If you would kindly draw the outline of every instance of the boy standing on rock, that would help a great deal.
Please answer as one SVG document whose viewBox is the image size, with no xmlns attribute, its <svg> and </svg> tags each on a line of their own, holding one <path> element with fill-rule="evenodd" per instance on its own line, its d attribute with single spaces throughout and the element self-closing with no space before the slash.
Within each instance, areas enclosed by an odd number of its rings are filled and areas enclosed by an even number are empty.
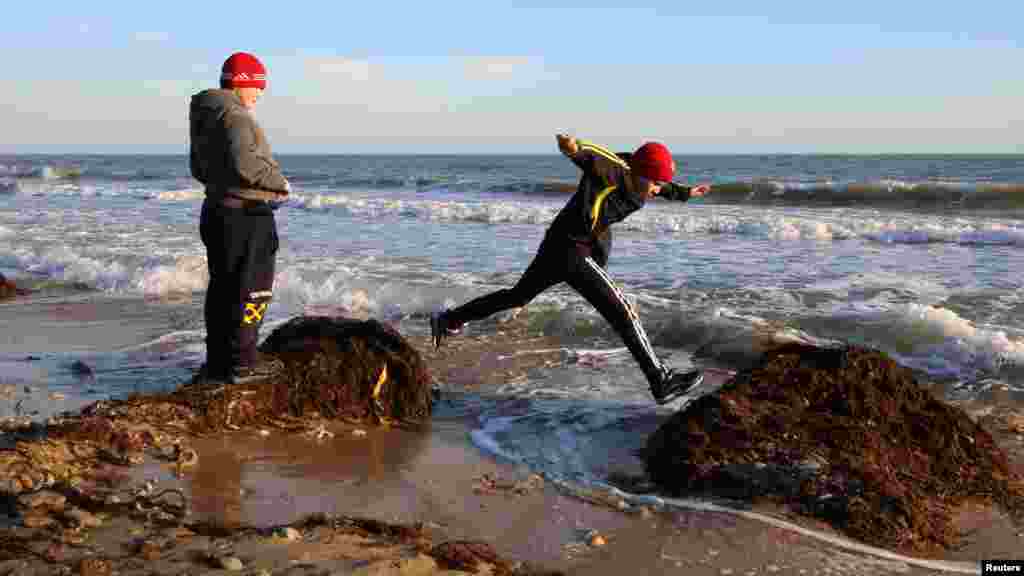
<svg viewBox="0 0 1024 576">
<path fill-rule="evenodd" d="M 279 243 L 273 211 L 289 194 L 290 186 L 271 154 L 269 143 L 252 113 L 266 86 L 266 71 L 262 63 L 252 54 L 237 52 L 223 63 L 219 89 L 204 90 L 192 97 L 190 108 L 190 164 L 192 176 L 205 185 L 206 196 L 201 213 L 200 234 L 207 251 L 209 279 L 204 308 L 207 354 L 205 377 L 212 380 L 237 383 L 269 376 L 282 368 L 280 361 L 262 357 L 257 351 L 258 331 L 271 300 L 276 253 Z"/>
</svg>

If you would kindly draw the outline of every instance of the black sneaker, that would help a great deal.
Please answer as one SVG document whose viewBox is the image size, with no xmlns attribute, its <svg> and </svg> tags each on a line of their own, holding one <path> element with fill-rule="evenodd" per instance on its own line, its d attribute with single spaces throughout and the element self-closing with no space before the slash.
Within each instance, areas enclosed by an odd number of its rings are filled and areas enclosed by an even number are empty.
<svg viewBox="0 0 1024 576">
<path fill-rule="evenodd" d="M 232 383 L 239 384 L 262 380 L 278 375 L 284 370 L 284 363 L 279 359 L 269 356 L 264 356 L 262 354 L 255 364 L 242 365 L 236 366 L 232 371 Z"/>
<path fill-rule="evenodd" d="M 439 349 L 447 337 L 459 334 L 462 331 L 458 328 L 450 326 L 447 319 L 446 315 L 443 311 L 442 313 L 433 313 L 430 320 L 432 339 L 435 349 Z"/>
<path fill-rule="evenodd" d="M 704 378 L 704 373 L 700 370 L 695 370 L 683 373 L 677 373 L 671 370 L 668 370 L 661 382 L 657 385 L 651 387 L 651 391 L 657 403 L 662 405 L 670 402 L 685 394 L 702 383 Z"/>
</svg>

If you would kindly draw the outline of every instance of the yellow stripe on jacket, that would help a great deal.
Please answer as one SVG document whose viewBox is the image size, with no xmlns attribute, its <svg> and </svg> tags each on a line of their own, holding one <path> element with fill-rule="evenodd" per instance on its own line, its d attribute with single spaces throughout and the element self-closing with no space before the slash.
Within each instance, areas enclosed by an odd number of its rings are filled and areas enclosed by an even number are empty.
<svg viewBox="0 0 1024 576">
<path fill-rule="evenodd" d="M 614 153 L 606 148 L 592 142 L 585 140 L 576 140 L 580 151 L 586 150 L 605 158 L 622 167 L 628 169 L 628 164 Z"/>
<path fill-rule="evenodd" d="M 591 221 L 592 219 L 591 231 L 594 231 L 598 222 L 598 218 L 600 213 L 600 209 L 607 196 L 614 191 L 617 187 L 615 184 L 602 190 L 596 195 L 591 213 Z"/>
<path fill-rule="evenodd" d="M 628 169 L 629 167 L 627 163 L 614 153 L 606 148 L 595 143 L 585 140 L 577 140 L 580 151 L 588 151 L 613 163 L 623 168 Z M 607 196 L 615 190 L 617 186 L 613 184 L 597 193 L 591 212 L 591 231 L 595 230 L 600 212 L 600 210 Z M 606 181 L 606 185 L 611 183 Z"/>
</svg>

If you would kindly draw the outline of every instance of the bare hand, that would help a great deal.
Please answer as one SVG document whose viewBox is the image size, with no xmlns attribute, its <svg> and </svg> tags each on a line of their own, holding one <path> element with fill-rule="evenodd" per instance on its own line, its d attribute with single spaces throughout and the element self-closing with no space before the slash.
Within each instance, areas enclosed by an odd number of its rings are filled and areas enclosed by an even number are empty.
<svg viewBox="0 0 1024 576">
<path fill-rule="evenodd" d="M 701 197 L 705 195 L 710 192 L 711 186 L 710 184 L 700 184 L 695 186 L 690 189 L 690 197 Z"/>
<path fill-rule="evenodd" d="M 579 149 L 575 138 L 571 136 L 563 134 L 557 134 L 556 137 L 559 149 L 562 153 L 568 156 L 573 156 L 577 153 Z"/>
</svg>

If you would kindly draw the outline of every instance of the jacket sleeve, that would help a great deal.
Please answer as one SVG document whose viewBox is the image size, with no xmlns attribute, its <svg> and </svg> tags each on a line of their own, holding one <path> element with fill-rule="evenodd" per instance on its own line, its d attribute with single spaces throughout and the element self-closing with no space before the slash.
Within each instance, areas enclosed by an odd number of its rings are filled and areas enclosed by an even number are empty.
<svg viewBox="0 0 1024 576">
<path fill-rule="evenodd" d="M 207 172 L 206 167 L 202 160 L 201 149 L 203 145 L 203 132 L 198 124 L 201 117 L 194 112 L 194 103 L 190 110 L 189 116 L 190 130 L 190 170 L 193 177 L 200 182 L 205 185 L 207 184 Z"/>
<path fill-rule="evenodd" d="M 288 193 L 288 182 L 283 176 L 277 163 L 259 147 L 256 132 L 258 128 L 252 118 L 247 114 L 235 113 L 226 118 L 229 158 L 242 186 L 284 194 Z"/>
<path fill-rule="evenodd" d="M 684 186 L 673 182 L 669 182 L 664 186 L 660 196 L 666 199 L 671 200 L 685 202 L 689 200 L 691 196 L 691 187 Z"/>
</svg>

